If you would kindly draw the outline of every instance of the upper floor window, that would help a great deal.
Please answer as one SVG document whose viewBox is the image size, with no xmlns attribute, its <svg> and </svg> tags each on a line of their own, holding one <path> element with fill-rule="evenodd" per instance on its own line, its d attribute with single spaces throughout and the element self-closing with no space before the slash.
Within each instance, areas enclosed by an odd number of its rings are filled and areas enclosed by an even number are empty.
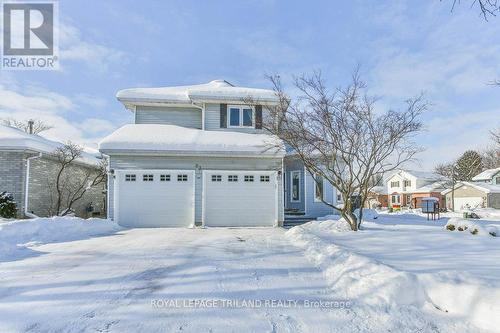
<svg viewBox="0 0 500 333">
<path fill-rule="evenodd" d="M 228 127 L 254 127 L 254 115 L 253 108 L 248 106 L 228 106 Z"/>
<path fill-rule="evenodd" d="M 391 183 L 391 188 L 395 188 L 400 186 L 400 185 L 399 181 L 394 181 L 392 182 Z"/>
<path fill-rule="evenodd" d="M 500 176 L 499 176 L 494 179 L 496 179 L 494 184 L 500 185 Z"/>
<path fill-rule="evenodd" d="M 411 180 L 404 180 L 404 187 L 411 187 Z"/>
</svg>

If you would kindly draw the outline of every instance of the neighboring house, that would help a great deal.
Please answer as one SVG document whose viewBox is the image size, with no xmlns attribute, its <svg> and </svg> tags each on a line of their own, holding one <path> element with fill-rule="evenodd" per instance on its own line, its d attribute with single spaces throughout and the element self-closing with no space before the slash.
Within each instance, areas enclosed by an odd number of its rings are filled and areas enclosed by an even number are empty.
<svg viewBox="0 0 500 333">
<path fill-rule="evenodd" d="M 372 188 L 368 195 L 364 208 L 372 208 L 370 209 L 379 208 L 387 208 L 388 206 L 388 197 L 387 188 L 388 187 L 380 185 L 382 186 L 376 186 Z"/>
<path fill-rule="evenodd" d="M 403 207 L 415 208 L 419 208 L 423 197 L 435 197 L 440 199 L 440 206 L 444 208 L 444 197 L 440 194 L 445 188 L 444 182 L 440 176 L 434 173 L 429 172 L 406 170 L 399 170 L 387 178 L 386 182 L 388 195 L 389 207 L 396 209 Z"/>
<path fill-rule="evenodd" d="M 451 210 L 452 206 L 452 196 L 454 199 L 454 210 L 466 210 L 472 208 L 493 208 L 500 209 L 500 185 L 494 185 L 485 183 L 471 182 L 464 182 L 458 182 L 455 186 L 455 190 L 453 194 L 451 189 L 447 189 L 442 192 L 446 199 L 446 207 Z"/>
<path fill-rule="evenodd" d="M 13 195 L 18 209 L 18 217 L 48 216 L 51 202 L 55 197 L 55 190 L 53 185 L 57 170 L 57 165 L 52 154 L 56 148 L 63 144 L 46 139 L 38 135 L 30 134 L 16 128 L 0 125 L 0 191 L 7 191 Z M 105 216 L 105 199 L 104 186 L 89 190 L 82 199 L 73 206 L 76 216 L 85 217 L 89 216 L 87 209 L 91 203 L 97 216 Z M 90 168 L 96 168 L 98 161 L 95 155 L 86 153 L 69 169 L 75 173 L 84 171 Z"/>
<path fill-rule="evenodd" d="M 283 143 L 262 128 L 263 121 L 269 114 L 269 108 L 280 101 L 272 90 L 237 87 L 224 80 L 216 80 L 205 84 L 175 87 L 126 89 L 117 92 L 117 99 L 134 114 L 134 124 L 125 125 L 101 141 L 99 150 L 110 157 L 109 198 L 108 215 L 122 225 L 134 227 L 157 227 L 202 225 L 207 226 L 277 226 L 283 223 L 285 213 L 284 208 L 291 200 L 300 210 L 331 214 L 334 209 L 316 210 L 316 206 L 326 206 L 316 201 L 308 203 L 307 198 L 314 198 L 315 188 L 309 174 L 304 174 L 304 167 L 293 161 L 293 157 L 285 158 L 286 153 Z M 330 199 L 335 194 L 325 186 L 322 190 L 325 198 Z M 319 185 L 317 191 L 322 192 Z"/>
<path fill-rule="evenodd" d="M 496 168 L 492 169 L 488 169 L 473 177 L 472 180 L 473 182 L 477 182 L 490 184 L 495 185 L 500 185 L 500 168 Z"/>
</svg>

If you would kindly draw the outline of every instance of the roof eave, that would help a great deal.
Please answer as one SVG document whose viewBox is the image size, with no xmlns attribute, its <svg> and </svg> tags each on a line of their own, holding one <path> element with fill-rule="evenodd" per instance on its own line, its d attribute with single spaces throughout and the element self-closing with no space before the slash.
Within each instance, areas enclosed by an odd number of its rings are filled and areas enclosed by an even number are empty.
<svg viewBox="0 0 500 333">
<path fill-rule="evenodd" d="M 100 152 L 109 156 L 118 155 L 152 156 L 191 156 L 196 157 L 200 156 L 221 157 L 236 157 L 269 158 L 284 158 L 284 152 L 270 153 L 238 151 L 195 151 L 165 150 L 152 150 L 130 149 L 108 149 L 104 148 L 99 150 Z"/>
</svg>

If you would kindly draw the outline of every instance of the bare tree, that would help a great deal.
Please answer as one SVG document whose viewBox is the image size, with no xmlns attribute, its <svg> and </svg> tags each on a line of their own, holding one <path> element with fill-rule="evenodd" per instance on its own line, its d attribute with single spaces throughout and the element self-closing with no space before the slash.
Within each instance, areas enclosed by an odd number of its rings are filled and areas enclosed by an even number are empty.
<svg viewBox="0 0 500 333">
<path fill-rule="evenodd" d="M 6 118 L 2 119 L 2 123 L 7 126 L 14 127 L 22 130 L 30 134 L 38 134 L 53 128 L 53 127 L 38 119 L 23 120 L 19 120 L 12 118 Z"/>
<path fill-rule="evenodd" d="M 492 139 L 498 148 L 500 148 L 500 128 L 498 128 L 495 130 L 490 132 L 491 134 Z"/>
<path fill-rule="evenodd" d="M 320 73 L 295 78 L 294 85 L 301 94 L 294 102 L 285 94 L 279 75 L 269 77 L 279 98 L 278 106 L 270 107 L 270 117 L 265 120 L 263 127 L 280 138 L 296 152 L 297 156 L 304 164 L 307 171 L 312 175 L 314 180 L 324 179 L 337 189 L 342 196 L 344 204 L 337 206 L 322 199 L 324 203 L 340 213 L 354 231 L 359 229 L 362 219 L 362 210 L 369 192 L 376 184 L 373 180 L 384 173 L 394 170 L 413 158 L 419 150 L 409 139 L 421 129 L 422 125 L 418 118 L 427 106 L 422 96 L 408 100 L 406 108 L 403 112 L 389 111 L 379 114 L 374 111 L 374 99 L 365 95 L 365 86 L 356 71 L 352 77 L 352 81 L 347 87 L 334 90 L 328 90 Z M 359 197 L 361 206 L 359 216 L 353 214 L 353 197 Z"/>
<path fill-rule="evenodd" d="M 500 167 L 500 128 L 497 129 L 491 132 L 491 137 L 493 144 L 484 150 L 482 153 L 483 166 L 487 169 L 497 168 Z"/>
<path fill-rule="evenodd" d="M 75 165 L 82 156 L 83 148 L 70 142 L 54 150 L 54 154 L 58 166 L 56 175 L 53 181 L 53 185 L 56 194 L 53 200 L 53 213 L 59 215 L 64 216 L 71 212 L 73 205 L 81 199 L 88 190 L 106 181 L 107 174 L 106 170 L 107 166 L 107 160 L 103 157 L 97 168 L 76 168 Z"/>
<path fill-rule="evenodd" d="M 470 7 L 479 7 L 480 14 L 487 22 L 489 17 L 494 17 L 500 10 L 500 0 L 469 0 L 466 2 L 470 3 Z M 453 11 L 457 5 L 459 5 L 463 2 L 460 0 L 453 0 L 451 11 Z"/>
</svg>

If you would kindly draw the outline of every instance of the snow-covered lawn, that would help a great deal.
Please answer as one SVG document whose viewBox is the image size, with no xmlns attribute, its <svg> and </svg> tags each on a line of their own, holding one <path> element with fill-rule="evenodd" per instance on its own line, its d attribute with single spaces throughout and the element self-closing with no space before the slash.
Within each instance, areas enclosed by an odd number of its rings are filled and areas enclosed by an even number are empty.
<svg viewBox="0 0 500 333">
<path fill-rule="evenodd" d="M 375 223 L 366 223 L 366 229 L 358 233 L 331 231 L 339 225 L 334 222 L 321 223 L 316 222 L 289 230 L 272 228 L 146 229 L 123 229 L 106 220 L 48 219 L 9 222 L 0 226 L 0 240 L 11 251 L 0 260 L 0 332 L 136 332 L 437 332 L 477 332 L 478 323 L 472 315 L 455 313 L 457 304 L 469 302 L 474 295 L 481 294 L 469 308 L 471 314 L 482 304 L 483 319 L 495 324 L 496 317 L 486 305 L 497 304 L 498 260 L 498 238 L 477 236 L 448 232 L 443 229 L 444 220 L 433 226 L 414 215 L 383 216 Z M 350 301 L 346 308 L 335 308 L 335 301 Z M 482 285 L 490 283 L 493 287 L 487 289 L 492 295 L 483 294 Z M 493 302 L 481 303 L 482 299 L 489 297 Z M 463 264 L 457 258 L 466 255 Z M 193 303 L 205 299 L 205 304 Z"/>
<path fill-rule="evenodd" d="M 445 226 L 450 217 L 460 216 L 456 214 L 450 214 L 437 221 L 427 221 L 424 216 L 411 214 L 382 214 L 376 219 L 364 223 L 364 229 L 357 233 L 345 231 L 346 227 L 342 222 L 332 221 L 314 222 L 291 229 L 287 234 L 287 238 L 304 249 L 308 257 L 324 270 L 333 290 L 340 290 L 340 296 L 362 303 L 375 311 L 383 304 L 390 304 L 386 311 L 395 313 L 408 306 L 419 308 L 425 313 L 441 313 L 443 318 L 449 318 L 459 322 L 468 322 L 477 327 L 494 331 L 500 331 L 500 238 L 484 234 L 473 235 L 468 231 L 446 231 Z M 500 226 L 494 211 L 486 218 L 474 221 L 476 225 L 495 228 Z"/>
</svg>

